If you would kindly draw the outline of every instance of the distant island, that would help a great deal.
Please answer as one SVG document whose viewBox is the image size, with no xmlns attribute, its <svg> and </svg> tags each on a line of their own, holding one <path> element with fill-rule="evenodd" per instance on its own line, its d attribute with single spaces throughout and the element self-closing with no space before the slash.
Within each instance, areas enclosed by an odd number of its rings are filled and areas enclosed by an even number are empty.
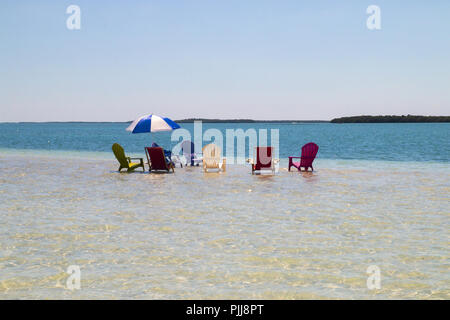
<svg viewBox="0 0 450 320">
<path fill-rule="evenodd" d="M 357 116 L 335 118 L 330 121 L 322 120 L 265 120 L 243 119 L 219 119 L 197 118 L 191 118 L 175 120 L 178 123 L 192 123 L 195 121 L 201 121 L 204 123 L 283 123 L 287 124 L 306 123 L 379 123 L 422 123 L 450 122 L 450 116 L 432 116 L 410 115 L 403 115 L 399 116 L 393 115 L 380 115 L 376 116 L 363 115 Z"/>
<path fill-rule="evenodd" d="M 195 121 L 201 121 L 204 123 L 286 123 L 290 124 L 295 123 L 329 123 L 329 121 L 321 120 L 264 120 L 242 119 L 217 119 L 197 118 L 189 118 L 187 119 L 175 120 L 175 122 L 180 123 L 192 123 Z"/>
<path fill-rule="evenodd" d="M 427 123 L 446 122 L 450 122 L 450 116 L 432 116 L 410 115 L 404 115 L 400 116 L 390 115 L 385 115 L 373 116 L 364 115 L 360 116 L 356 116 L 335 118 L 330 121 L 332 123 Z"/>
</svg>

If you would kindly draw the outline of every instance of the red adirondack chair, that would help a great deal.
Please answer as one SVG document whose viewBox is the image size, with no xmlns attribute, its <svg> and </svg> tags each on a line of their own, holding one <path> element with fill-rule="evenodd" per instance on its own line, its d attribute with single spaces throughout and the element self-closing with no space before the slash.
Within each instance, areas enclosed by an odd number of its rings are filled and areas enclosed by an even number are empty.
<svg viewBox="0 0 450 320">
<path fill-rule="evenodd" d="M 253 159 L 249 159 L 246 161 L 252 164 L 252 174 L 256 171 L 271 170 L 274 174 L 275 170 L 275 164 L 279 161 L 278 159 L 274 159 L 272 158 L 273 154 L 273 147 L 256 147 L 254 152 Z"/>
<path fill-rule="evenodd" d="M 166 159 L 163 148 L 159 147 L 145 147 L 145 149 L 149 166 L 149 170 L 150 172 L 155 171 L 165 171 L 169 172 L 171 168 L 172 172 L 174 172 L 174 165 L 172 162 L 168 162 Z"/>
<path fill-rule="evenodd" d="M 292 166 L 297 168 L 300 172 L 302 167 L 307 171 L 308 171 L 309 166 L 313 172 L 313 168 L 312 164 L 315 158 L 319 148 L 317 144 L 316 144 L 312 142 L 305 144 L 302 148 L 301 157 L 297 157 L 291 156 L 289 158 L 289 165 L 288 169 L 289 171 Z M 300 162 L 295 162 L 292 160 L 298 158 L 296 159 L 300 158 Z"/>
</svg>

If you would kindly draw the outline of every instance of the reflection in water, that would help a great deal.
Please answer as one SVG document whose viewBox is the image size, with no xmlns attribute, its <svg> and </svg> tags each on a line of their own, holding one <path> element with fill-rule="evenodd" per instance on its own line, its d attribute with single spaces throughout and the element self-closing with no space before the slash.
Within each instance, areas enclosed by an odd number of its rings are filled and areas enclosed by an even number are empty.
<svg viewBox="0 0 450 320">
<path fill-rule="evenodd" d="M 313 182 L 317 180 L 318 175 L 313 172 L 310 171 L 306 172 L 302 171 L 301 174 L 304 177 L 302 178 L 306 178 L 306 181 L 309 182 Z"/>
<path fill-rule="evenodd" d="M 204 174 L 201 167 L 176 169 L 175 174 L 120 174 L 114 171 L 117 164 L 112 160 L 80 160 L 0 156 L 0 210 L 2 217 L 0 228 L 0 298 L 261 298 L 449 298 L 448 252 L 449 172 L 448 164 L 395 163 L 318 160 L 315 172 L 300 173 L 283 169 L 275 175 L 252 175 L 250 166 L 228 166 L 226 172 Z M 64 290 L 68 265 L 79 265 L 81 269 L 81 291 Z M 381 289 L 372 292 L 366 288 L 367 268 L 375 264 L 381 269 Z"/>
</svg>

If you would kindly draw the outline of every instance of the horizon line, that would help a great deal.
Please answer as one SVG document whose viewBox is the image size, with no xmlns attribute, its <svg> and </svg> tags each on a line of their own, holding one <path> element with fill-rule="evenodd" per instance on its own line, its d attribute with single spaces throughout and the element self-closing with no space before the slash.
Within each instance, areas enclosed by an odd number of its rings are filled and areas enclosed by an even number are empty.
<svg viewBox="0 0 450 320">
<path fill-rule="evenodd" d="M 207 121 L 212 123 L 217 122 L 240 122 L 244 123 L 249 122 L 247 123 L 260 122 L 287 122 L 285 123 L 292 122 L 331 122 L 331 120 L 266 120 L 244 119 L 227 119 L 193 118 L 187 118 L 185 119 L 178 119 L 172 121 L 179 122 L 186 122 L 203 121 Z M 121 121 L 91 121 L 87 120 L 73 121 L 55 120 L 53 121 L 1 121 L 2 124 L 9 123 L 130 123 L 135 120 Z"/>
</svg>

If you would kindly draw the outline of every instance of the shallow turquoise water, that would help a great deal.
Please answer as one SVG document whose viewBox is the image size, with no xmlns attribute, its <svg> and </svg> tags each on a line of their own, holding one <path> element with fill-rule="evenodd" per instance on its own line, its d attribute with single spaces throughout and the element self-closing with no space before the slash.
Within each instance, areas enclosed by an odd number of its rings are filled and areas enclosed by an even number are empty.
<svg viewBox="0 0 450 320">
<path fill-rule="evenodd" d="M 319 123 L 286 124 L 266 123 L 242 123 L 236 124 L 217 123 L 213 124 L 203 124 L 203 132 L 211 128 L 219 129 L 226 137 L 226 129 L 269 129 L 268 141 L 270 141 L 270 129 L 279 129 L 279 157 L 284 158 L 299 154 L 302 145 L 311 141 L 316 142 L 320 147 L 318 158 L 327 159 L 385 160 L 396 161 L 433 161 L 446 162 L 450 161 L 450 123 L 388 124 L 341 124 Z M 127 152 L 144 154 L 144 146 L 150 146 L 153 140 L 167 148 L 171 148 L 177 144 L 171 141 L 171 133 L 131 134 L 125 130 L 128 124 L 124 123 L 0 123 L 0 149 L 19 149 L 99 152 L 110 152 L 112 143 L 117 142 L 122 144 Z M 188 129 L 193 137 L 193 124 L 182 124 L 182 128 Z M 245 157 L 249 157 L 247 149 Z M 227 145 L 224 141 L 224 151 Z"/>
<path fill-rule="evenodd" d="M 449 215 L 450 171 L 447 163 L 400 162 L 318 159 L 315 173 L 288 172 L 283 168 L 274 176 L 252 176 L 249 166 L 231 165 L 225 173 L 203 173 L 200 167 L 176 168 L 175 174 L 118 173 L 116 160 L 91 159 L 67 157 L 67 153 L 28 156 L 12 154 L 0 154 L 0 210 L 2 217 L 0 228 L 0 298 L 73 298 L 216 299 L 229 298 L 241 299 L 362 298 L 366 299 L 411 298 L 450 299 L 449 255 Z M 67 290 L 67 267 L 77 265 L 81 271 L 81 290 Z M 381 270 L 381 289 L 372 291 L 367 288 L 367 268 L 373 264 Z"/>
</svg>

